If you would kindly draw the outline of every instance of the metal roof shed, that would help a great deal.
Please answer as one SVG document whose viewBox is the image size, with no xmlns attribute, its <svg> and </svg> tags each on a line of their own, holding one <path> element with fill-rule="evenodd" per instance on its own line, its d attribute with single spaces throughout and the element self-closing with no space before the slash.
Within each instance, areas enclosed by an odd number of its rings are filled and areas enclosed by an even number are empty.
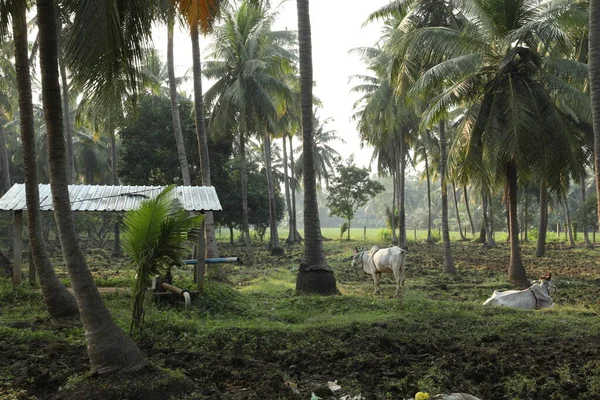
<svg viewBox="0 0 600 400">
<path fill-rule="evenodd" d="M 153 198 L 163 190 L 166 186 L 123 186 L 89 185 L 68 185 L 72 212 L 124 212 L 138 208 L 143 200 Z M 0 211 L 14 211 L 14 252 L 13 283 L 18 284 L 21 280 L 22 246 L 22 212 L 26 211 L 25 184 L 15 184 L 0 199 Z M 185 209 L 192 212 L 218 211 L 222 210 L 215 188 L 211 186 L 177 186 L 175 193 Z M 49 184 L 39 184 L 40 204 L 40 211 L 53 211 L 51 188 Z"/>
</svg>

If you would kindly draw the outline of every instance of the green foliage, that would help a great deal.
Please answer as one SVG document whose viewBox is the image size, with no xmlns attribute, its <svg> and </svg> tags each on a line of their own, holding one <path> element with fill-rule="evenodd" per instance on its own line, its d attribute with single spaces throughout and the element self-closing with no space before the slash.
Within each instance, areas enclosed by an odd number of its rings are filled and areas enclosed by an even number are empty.
<svg viewBox="0 0 600 400">
<path fill-rule="evenodd" d="M 123 249 L 133 260 L 137 275 L 132 289 L 133 297 L 133 315 L 131 329 L 141 327 L 143 320 L 143 305 L 146 289 L 149 285 L 151 277 L 163 272 L 173 264 L 180 265 L 188 249 L 183 245 L 189 240 L 194 238 L 193 229 L 199 225 L 203 217 L 190 215 L 182 206 L 178 199 L 174 196 L 175 186 L 173 185 L 166 188 L 154 198 L 143 201 L 140 207 L 127 213 L 124 219 Z"/>
<path fill-rule="evenodd" d="M 526 398 L 529 398 L 536 393 L 536 384 L 535 380 L 524 375 L 520 373 L 517 373 L 510 377 L 504 382 L 504 386 L 507 394 L 507 398 L 513 400 L 518 400 Z"/>
<path fill-rule="evenodd" d="M 573 216 L 573 222 L 579 225 L 597 228 L 598 224 L 597 203 L 597 197 L 594 195 L 587 197 L 585 203 L 579 207 L 576 211 Z"/>
<path fill-rule="evenodd" d="M 330 215 L 335 215 L 347 220 L 348 222 L 352 220 L 357 209 L 368 201 L 369 197 L 373 197 L 386 189 L 378 182 L 374 181 L 369 178 L 369 171 L 365 168 L 356 167 L 352 162 L 345 166 L 341 164 L 337 166 L 337 175 L 332 179 L 328 190 L 327 205 Z"/>
<path fill-rule="evenodd" d="M 215 222 L 230 227 L 237 229 L 241 229 L 242 221 L 242 200 L 240 195 L 241 187 L 240 166 L 237 158 L 225 162 L 222 175 L 217 188 L 216 188 L 223 210 L 214 214 Z M 269 204 L 267 183 L 265 174 L 258 170 L 258 165 L 254 163 L 248 163 L 246 173 L 248 184 L 248 214 L 249 224 L 253 225 L 259 234 L 261 240 L 269 224 Z M 276 221 L 282 221 L 284 214 L 285 202 L 280 190 L 279 185 L 275 185 L 275 193 Z"/>
<path fill-rule="evenodd" d="M 340 239 L 342 239 L 344 234 L 348 229 L 349 228 L 348 223 L 345 222 L 341 225 L 340 230 Z"/>
<path fill-rule="evenodd" d="M 378 233 L 379 239 L 383 241 L 387 241 L 391 240 L 391 233 L 390 229 L 389 229 L 381 228 L 383 229 L 379 229 Z"/>
<path fill-rule="evenodd" d="M 182 184 L 182 179 L 173 128 L 172 116 L 169 98 L 149 95 L 141 95 L 138 102 L 138 108 L 130 110 L 127 117 L 128 124 L 118 133 L 121 138 L 121 145 L 118 176 L 125 184 L 138 185 L 157 185 Z M 179 96 L 182 132 L 191 178 L 193 184 L 200 184 L 201 176 L 199 157 L 193 112 L 193 104 L 189 99 Z M 209 140 L 209 144 L 211 174 L 218 191 L 220 184 L 220 178 L 223 173 L 224 163 L 230 156 L 232 151 L 232 142 Z"/>
</svg>

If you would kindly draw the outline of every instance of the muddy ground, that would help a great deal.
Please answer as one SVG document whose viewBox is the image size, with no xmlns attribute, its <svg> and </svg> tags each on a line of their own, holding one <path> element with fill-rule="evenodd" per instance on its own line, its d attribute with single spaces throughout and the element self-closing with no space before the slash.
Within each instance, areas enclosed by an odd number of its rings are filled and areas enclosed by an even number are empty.
<svg viewBox="0 0 600 400">
<path fill-rule="evenodd" d="M 42 340 L 23 343 L 0 341 L 0 374 L 3 378 L 0 397 L 24 399 L 164 399 L 172 398 L 191 399 L 309 399 L 312 391 L 324 398 L 339 398 L 346 394 L 356 396 L 359 392 L 367 399 L 401 399 L 417 391 L 417 382 L 424 377 L 423 371 L 439 371 L 430 377 L 435 385 L 460 392 L 470 387 L 483 399 L 496 400 L 509 398 L 554 399 L 595 399 L 600 381 L 600 337 L 589 337 L 577 342 L 548 338 L 534 342 L 496 336 L 486 338 L 484 342 L 470 346 L 431 341 L 427 347 L 421 343 L 415 345 L 394 340 L 394 326 L 369 326 L 374 340 L 360 343 L 355 340 L 344 350 L 337 349 L 329 353 L 318 353 L 309 347 L 295 352 L 277 351 L 248 355 L 224 352 L 218 349 L 204 353 L 185 352 L 142 344 L 142 349 L 154 364 L 178 370 L 189 379 L 178 384 L 161 385 L 148 392 L 137 389 L 133 393 L 122 387 L 115 393 L 113 386 L 118 386 L 119 382 L 102 385 L 83 386 L 71 391 L 56 392 L 70 377 L 83 375 L 90 368 L 84 347 Z M 336 378 L 343 389 L 333 397 L 325 385 Z M 529 377 L 513 381 L 522 388 L 507 388 L 506 377 Z M 296 385 L 300 395 L 293 393 L 289 382 Z M 524 397 L 512 397 L 520 390 Z"/>
</svg>

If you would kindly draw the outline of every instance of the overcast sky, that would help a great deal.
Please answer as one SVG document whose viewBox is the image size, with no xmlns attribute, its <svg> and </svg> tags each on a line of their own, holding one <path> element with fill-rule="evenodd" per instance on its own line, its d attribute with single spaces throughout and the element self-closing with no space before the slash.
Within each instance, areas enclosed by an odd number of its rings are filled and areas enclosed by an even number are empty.
<svg viewBox="0 0 600 400">
<path fill-rule="evenodd" d="M 310 8 L 313 54 L 313 77 L 316 83 L 314 94 L 324 103 L 318 114 L 320 121 L 330 117 L 333 119 L 327 126 L 345 140 L 346 144 L 338 143 L 335 147 L 345 159 L 354 153 L 356 163 L 367 167 L 372 153 L 371 149 L 361 149 L 355 122 L 351 121 L 353 110 L 353 104 L 359 96 L 350 92 L 351 87 L 355 86 L 357 82 L 348 83 L 350 76 L 367 72 L 357 55 L 348 54 L 349 50 L 356 47 L 373 46 L 380 35 L 381 24 L 374 23 L 361 27 L 368 14 L 388 3 L 389 0 L 354 1 L 342 0 L 311 0 Z M 191 46 L 189 37 L 183 29 L 176 30 L 175 41 L 175 63 L 177 67 L 176 74 L 184 74 L 191 66 Z M 297 30 L 296 2 L 291 0 L 284 3 L 280 8 L 280 18 L 273 29 L 282 29 Z M 164 32 L 158 33 L 155 37 L 155 47 L 160 50 L 166 62 L 166 28 Z M 206 53 L 207 39 L 201 39 L 201 52 Z M 203 89 L 208 89 L 206 82 Z"/>
</svg>

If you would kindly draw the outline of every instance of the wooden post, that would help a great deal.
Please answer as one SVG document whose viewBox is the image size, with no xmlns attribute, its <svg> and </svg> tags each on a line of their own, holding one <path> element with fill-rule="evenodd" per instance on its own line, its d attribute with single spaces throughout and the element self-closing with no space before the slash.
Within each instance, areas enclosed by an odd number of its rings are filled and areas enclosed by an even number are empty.
<svg viewBox="0 0 600 400">
<path fill-rule="evenodd" d="M 204 286 L 205 272 L 206 245 L 205 240 L 205 230 L 204 219 L 203 219 L 200 226 L 200 232 L 198 240 L 197 259 L 196 270 L 197 288 L 201 296 L 204 292 L 203 291 Z"/>
<path fill-rule="evenodd" d="M 363 231 L 363 240 L 366 241 L 366 232 L 367 228 L 365 224 Z"/>
<path fill-rule="evenodd" d="M 23 214 L 22 210 L 17 210 L 14 214 L 14 250 L 13 277 L 13 285 L 20 285 L 21 283 L 22 254 L 22 230 Z"/>
</svg>

